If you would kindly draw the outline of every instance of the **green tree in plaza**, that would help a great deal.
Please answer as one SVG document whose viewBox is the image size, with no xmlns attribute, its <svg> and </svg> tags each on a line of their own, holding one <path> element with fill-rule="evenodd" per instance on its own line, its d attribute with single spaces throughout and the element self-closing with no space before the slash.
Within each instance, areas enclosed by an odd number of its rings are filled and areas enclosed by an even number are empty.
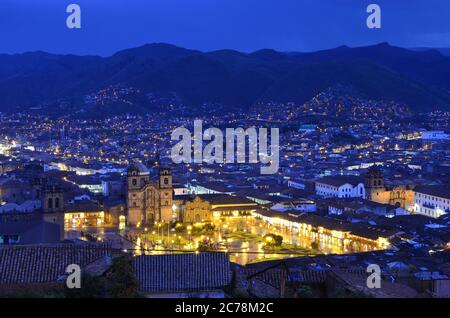
<svg viewBox="0 0 450 318">
<path fill-rule="evenodd" d="M 219 250 L 219 245 L 211 239 L 205 238 L 205 239 L 199 242 L 197 250 L 200 252 L 216 251 Z"/>
<path fill-rule="evenodd" d="M 282 245 L 283 241 L 283 237 L 279 235 L 273 234 L 266 234 L 263 239 L 267 246 L 279 247 Z"/>
</svg>

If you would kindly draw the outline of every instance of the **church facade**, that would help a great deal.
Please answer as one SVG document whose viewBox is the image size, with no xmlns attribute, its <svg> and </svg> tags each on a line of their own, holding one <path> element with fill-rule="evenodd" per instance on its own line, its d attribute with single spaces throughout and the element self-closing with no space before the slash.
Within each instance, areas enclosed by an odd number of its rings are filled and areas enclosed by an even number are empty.
<svg viewBox="0 0 450 318">
<path fill-rule="evenodd" d="M 150 178 L 150 172 L 143 164 L 131 164 L 127 170 L 127 196 L 128 224 L 137 226 L 138 225 L 152 224 L 155 222 L 163 222 L 168 223 L 174 220 L 174 213 L 172 207 L 173 204 L 172 199 L 173 194 L 172 183 L 172 176 L 170 168 L 160 168 L 156 181 Z"/>
<path fill-rule="evenodd" d="M 246 217 L 250 216 L 259 209 L 257 203 L 245 197 L 239 196 L 233 196 L 225 194 L 204 194 L 202 195 L 187 195 L 175 196 L 173 201 L 174 205 L 179 212 L 178 216 L 180 221 L 184 223 L 212 223 L 216 219 L 231 217 L 231 218 Z"/>
<path fill-rule="evenodd" d="M 413 187 L 408 185 L 399 185 L 388 187 L 385 184 L 385 180 L 382 171 L 376 166 L 372 166 L 367 173 L 365 177 L 364 186 L 366 190 L 366 199 L 375 202 L 384 204 L 388 204 L 406 209 L 410 209 L 414 204 L 414 194 Z"/>
</svg>

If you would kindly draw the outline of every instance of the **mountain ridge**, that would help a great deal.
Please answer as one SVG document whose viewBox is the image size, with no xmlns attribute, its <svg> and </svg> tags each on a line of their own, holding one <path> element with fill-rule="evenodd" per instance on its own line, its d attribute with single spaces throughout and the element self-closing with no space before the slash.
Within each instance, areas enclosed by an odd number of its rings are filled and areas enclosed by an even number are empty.
<svg viewBox="0 0 450 318">
<path fill-rule="evenodd" d="M 345 46 L 314 52 L 281 52 L 270 49 L 265 49 L 247 53 L 227 49 L 204 52 L 162 43 L 153 43 L 119 51 L 108 57 L 52 54 L 40 51 L 17 54 L 0 54 L 0 111 L 11 111 L 24 110 L 44 104 L 51 104 L 62 99 L 77 101 L 80 106 L 84 97 L 111 86 L 132 87 L 142 92 L 142 96 L 134 99 L 140 109 L 152 110 L 144 96 L 151 94 L 167 95 L 175 93 L 181 101 L 193 109 L 202 103 L 218 103 L 230 107 L 244 110 L 259 102 L 270 101 L 304 103 L 322 89 L 338 84 L 354 86 L 364 95 L 382 100 L 392 100 L 406 104 L 416 111 L 424 111 L 436 109 L 450 110 L 450 59 L 436 50 L 410 50 L 383 43 L 370 46 L 352 48 Z"/>
</svg>

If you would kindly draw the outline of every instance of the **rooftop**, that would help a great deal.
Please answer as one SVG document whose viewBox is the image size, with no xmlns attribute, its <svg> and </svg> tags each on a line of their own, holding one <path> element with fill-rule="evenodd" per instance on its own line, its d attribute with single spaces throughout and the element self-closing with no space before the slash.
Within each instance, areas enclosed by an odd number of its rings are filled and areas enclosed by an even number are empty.
<svg viewBox="0 0 450 318">
<path fill-rule="evenodd" d="M 317 183 L 327 184 L 332 186 L 339 187 L 345 184 L 351 184 L 352 186 L 356 186 L 361 183 L 363 183 L 363 179 L 359 177 L 353 176 L 332 176 L 328 177 L 324 177 L 317 180 Z"/>
<path fill-rule="evenodd" d="M 100 258 L 105 256 L 109 256 L 110 252 L 107 248 L 107 244 L 90 244 L 78 246 L 73 244 L 62 244 L 42 246 L 43 245 L 29 246 L 8 246 L 0 247 L 0 285 L 5 285 L 35 283 L 54 282 L 58 280 L 61 276 L 65 275 L 67 266 L 71 264 L 78 264 L 82 268 Z"/>
<path fill-rule="evenodd" d="M 136 257 L 134 261 L 135 272 L 140 288 L 141 292 L 156 293 L 171 292 L 194 291 L 217 289 L 228 285 L 231 279 L 230 263 L 227 253 L 202 253 L 200 254 L 180 254 L 158 255 L 148 255 Z"/>
<path fill-rule="evenodd" d="M 438 197 L 448 199 L 450 199 L 450 187 L 448 186 L 419 186 L 414 189 L 415 193 L 420 193 Z"/>
</svg>

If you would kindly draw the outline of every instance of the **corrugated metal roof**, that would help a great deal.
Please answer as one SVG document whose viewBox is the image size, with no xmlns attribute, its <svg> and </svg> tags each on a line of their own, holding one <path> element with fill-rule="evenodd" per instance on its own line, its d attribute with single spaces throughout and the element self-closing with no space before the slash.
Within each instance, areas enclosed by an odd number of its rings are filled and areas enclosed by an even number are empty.
<svg viewBox="0 0 450 318">
<path fill-rule="evenodd" d="M 110 256 L 109 245 L 104 243 L 99 243 L 95 244 L 90 244 L 79 246 L 73 245 L 31 246 L 8 246 L 0 247 L 0 285 L 5 285 L 29 283 L 39 283 L 56 281 L 61 276 L 65 274 L 67 266 L 71 264 L 77 264 L 82 268 L 87 265 L 100 258 L 106 256 Z"/>
<path fill-rule="evenodd" d="M 159 255 L 148 255 L 136 257 L 134 262 L 135 272 L 142 292 L 169 292 L 194 291 L 214 289 L 223 287 L 229 284 L 231 277 L 230 264 L 228 254 L 224 253 L 201 253 L 199 254 L 181 254 Z"/>
</svg>

